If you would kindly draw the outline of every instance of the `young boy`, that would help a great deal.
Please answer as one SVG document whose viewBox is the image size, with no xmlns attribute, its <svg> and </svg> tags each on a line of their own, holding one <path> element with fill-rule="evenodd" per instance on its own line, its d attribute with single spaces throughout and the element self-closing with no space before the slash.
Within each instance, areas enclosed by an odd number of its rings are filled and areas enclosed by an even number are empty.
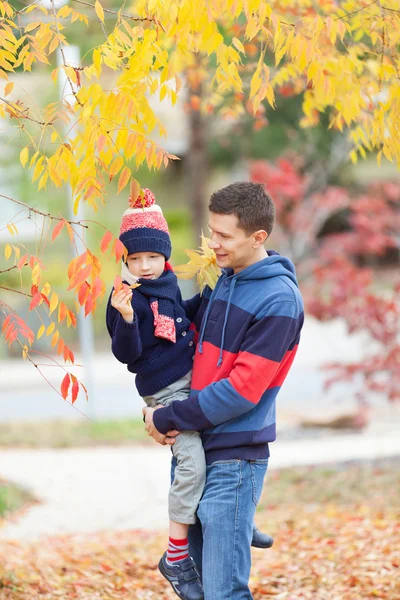
<svg viewBox="0 0 400 600">
<path fill-rule="evenodd" d="M 176 277 L 167 261 L 171 253 L 171 243 L 167 224 L 160 207 L 156 205 L 154 196 L 150 190 L 144 189 L 144 199 L 140 196 L 135 200 L 129 199 L 130 208 L 124 213 L 119 238 L 128 250 L 127 262 L 122 264 L 121 279 L 131 285 L 139 282 L 139 287 L 128 291 L 112 291 L 107 308 L 107 327 L 112 340 L 112 351 L 118 360 L 127 365 L 128 370 L 136 374 L 136 387 L 148 406 L 168 406 L 171 402 L 187 399 L 190 394 L 192 367 L 195 350 L 194 331 L 189 327 L 201 301 L 200 294 L 187 301 L 182 300 Z M 184 431 L 177 436 L 172 451 L 177 460 L 174 480 L 169 493 L 169 540 L 168 549 L 159 562 L 159 570 L 169 582 L 178 596 L 186 600 L 203 600 L 203 593 L 201 582 L 193 559 L 189 556 L 188 533 L 189 525 L 197 523 L 196 511 L 204 488 L 206 471 L 204 452 L 200 433 L 192 431 Z M 254 528 L 252 545 L 258 547 L 271 547 L 273 539 Z"/>
<path fill-rule="evenodd" d="M 191 373 L 195 348 L 190 322 L 186 315 L 176 277 L 168 263 L 171 251 L 171 245 L 167 223 L 151 191 L 145 188 L 144 196 L 130 201 L 130 208 L 124 213 L 119 236 L 128 251 L 127 262 L 122 264 L 121 279 L 131 285 L 137 282 L 141 285 L 128 293 L 123 289 L 111 294 L 107 308 L 107 327 L 112 339 L 112 351 L 118 360 L 126 364 L 129 371 L 136 374 L 136 384 L 138 391 L 148 406 L 167 405 L 173 401 L 186 399 L 190 395 Z M 169 493 L 169 538 L 168 549 L 160 560 L 159 569 L 171 584 L 175 592 L 180 598 L 190 600 L 203 600 L 203 592 L 201 582 L 193 560 L 189 555 L 188 534 L 189 525 L 196 523 L 196 510 L 204 488 L 206 467 L 203 447 L 199 432 L 186 431 L 178 435 L 172 450 L 178 462 L 174 480 Z"/>
</svg>

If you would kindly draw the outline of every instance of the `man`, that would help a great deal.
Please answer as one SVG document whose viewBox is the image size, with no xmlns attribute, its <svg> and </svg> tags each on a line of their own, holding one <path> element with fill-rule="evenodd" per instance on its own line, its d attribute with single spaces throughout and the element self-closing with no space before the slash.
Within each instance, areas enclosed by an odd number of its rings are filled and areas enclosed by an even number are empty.
<svg viewBox="0 0 400 600">
<path fill-rule="evenodd" d="M 217 264 L 223 271 L 214 290 L 206 289 L 192 319 L 199 336 L 194 360 L 191 396 L 187 399 L 158 410 L 145 408 L 146 429 L 159 443 L 174 443 L 166 435 L 173 437 L 183 430 L 201 430 L 207 465 L 206 485 L 198 510 L 198 522 L 190 530 L 190 551 L 201 573 L 205 600 L 249 600 L 253 597 L 248 586 L 251 563 L 251 546 L 253 517 L 260 496 L 269 458 L 269 444 L 276 439 L 275 400 L 296 354 L 304 318 L 302 301 L 292 262 L 272 251 L 266 251 L 264 245 L 272 230 L 275 217 L 273 202 L 261 184 L 243 182 L 230 185 L 211 195 L 209 207 L 210 248 L 215 251 Z"/>
</svg>

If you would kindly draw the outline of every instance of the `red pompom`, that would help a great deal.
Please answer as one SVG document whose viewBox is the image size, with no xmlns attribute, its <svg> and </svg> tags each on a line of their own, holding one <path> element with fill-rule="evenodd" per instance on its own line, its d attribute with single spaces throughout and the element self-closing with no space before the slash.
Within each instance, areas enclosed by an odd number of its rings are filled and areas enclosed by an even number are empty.
<svg viewBox="0 0 400 600">
<path fill-rule="evenodd" d="M 153 193 L 147 188 L 143 188 L 144 196 L 144 201 L 141 195 L 138 196 L 135 201 L 132 201 L 131 197 L 129 197 L 128 201 L 130 208 L 147 208 L 153 206 L 155 203 L 155 197 Z"/>
</svg>

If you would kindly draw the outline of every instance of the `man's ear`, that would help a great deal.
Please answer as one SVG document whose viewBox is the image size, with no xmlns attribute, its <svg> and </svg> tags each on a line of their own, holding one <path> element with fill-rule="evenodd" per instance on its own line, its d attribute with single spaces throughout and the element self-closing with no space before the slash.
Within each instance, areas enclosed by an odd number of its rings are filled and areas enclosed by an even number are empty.
<svg viewBox="0 0 400 600">
<path fill-rule="evenodd" d="M 263 245 L 266 241 L 268 237 L 268 233 L 264 230 L 258 230 L 252 234 L 253 240 L 253 246 L 255 249 Z"/>
</svg>

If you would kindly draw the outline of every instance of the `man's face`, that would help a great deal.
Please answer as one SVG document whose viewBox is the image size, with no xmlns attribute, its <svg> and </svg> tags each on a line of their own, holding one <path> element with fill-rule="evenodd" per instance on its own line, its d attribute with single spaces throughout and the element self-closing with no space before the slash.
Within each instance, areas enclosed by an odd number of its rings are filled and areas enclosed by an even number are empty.
<svg viewBox="0 0 400 600">
<path fill-rule="evenodd" d="M 208 225 L 210 232 L 210 236 L 209 247 L 214 250 L 218 267 L 223 268 L 232 268 L 236 273 L 256 262 L 255 258 L 257 250 L 254 246 L 254 235 L 248 236 L 243 229 L 238 227 L 238 220 L 235 214 L 219 214 L 210 212 Z"/>
</svg>

